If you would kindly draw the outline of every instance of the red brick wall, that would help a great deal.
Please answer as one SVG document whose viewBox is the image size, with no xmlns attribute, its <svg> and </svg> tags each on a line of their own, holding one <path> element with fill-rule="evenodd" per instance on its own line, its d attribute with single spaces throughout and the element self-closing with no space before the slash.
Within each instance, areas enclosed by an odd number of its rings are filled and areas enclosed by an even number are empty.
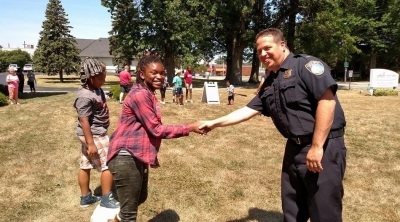
<svg viewBox="0 0 400 222">
<path fill-rule="evenodd" d="M 251 72 L 251 65 L 249 66 L 242 66 L 242 76 L 250 76 Z M 222 64 L 221 66 L 217 65 L 216 64 L 215 68 L 222 68 Z M 220 74 L 219 71 L 218 74 Z M 222 72 L 221 73 L 222 75 Z"/>
<path fill-rule="evenodd" d="M 242 66 L 242 76 L 250 76 L 251 72 L 251 68 L 253 67 L 250 66 Z"/>
</svg>

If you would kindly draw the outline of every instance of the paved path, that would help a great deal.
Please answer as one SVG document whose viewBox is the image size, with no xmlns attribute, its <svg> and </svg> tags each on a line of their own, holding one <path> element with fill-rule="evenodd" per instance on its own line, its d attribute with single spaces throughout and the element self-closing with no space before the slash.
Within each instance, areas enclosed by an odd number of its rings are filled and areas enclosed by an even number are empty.
<svg viewBox="0 0 400 222">
<path fill-rule="evenodd" d="M 51 87 L 47 87 L 35 86 L 36 92 L 73 92 L 77 91 L 77 87 L 63 88 Z M 0 73 L 0 84 L 7 85 L 6 82 L 6 76 L 9 74 L 7 73 Z M 30 92 L 30 88 L 26 83 L 27 79 L 26 75 L 25 78 L 24 89 L 23 91 L 27 93 Z M 106 92 L 106 89 L 105 90 Z"/>
</svg>

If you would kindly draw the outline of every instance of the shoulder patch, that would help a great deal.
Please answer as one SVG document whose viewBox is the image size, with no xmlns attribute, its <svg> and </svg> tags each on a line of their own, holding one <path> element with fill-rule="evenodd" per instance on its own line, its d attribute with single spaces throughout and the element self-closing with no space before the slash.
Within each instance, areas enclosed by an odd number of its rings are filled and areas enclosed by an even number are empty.
<svg viewBox="0 0 400 222">
<path fill-rule="evenodd" d="M 323 66 L 322 62 L 316 60 L 313 60 L 309 61 L 306 65 L 305 63 L 305 67 L 313 74 L 316 75 L 322 75 L 324 72 L 324 64 Z"/>
</svg>

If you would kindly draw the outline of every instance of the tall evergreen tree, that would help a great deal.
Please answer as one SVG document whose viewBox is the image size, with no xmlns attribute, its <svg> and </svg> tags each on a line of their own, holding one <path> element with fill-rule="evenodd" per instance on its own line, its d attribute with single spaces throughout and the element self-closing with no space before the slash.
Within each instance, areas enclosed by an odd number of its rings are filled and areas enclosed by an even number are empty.
<svg viewBox="0 0 400 222">
<path fill-rule="evenodd" d="M 69 74 L 77 71 L 79 66 L 80 58 L 78 57 L 79 51 L 76 45 L 76 40 L 70 33 L 71 26 L 69 25 L 69 21 L 65 12 L 61 4 L 60 0 L 50 0 L 47 6 L 45 14 L 46 18 L 42 26 L 43 30 L 40 33 L 40 37 L 37 48 L 33 57 L 35 68 L 50 75 L 59 75 L 61 83 L 63 80 L 63 72 Z"/>
</svg>

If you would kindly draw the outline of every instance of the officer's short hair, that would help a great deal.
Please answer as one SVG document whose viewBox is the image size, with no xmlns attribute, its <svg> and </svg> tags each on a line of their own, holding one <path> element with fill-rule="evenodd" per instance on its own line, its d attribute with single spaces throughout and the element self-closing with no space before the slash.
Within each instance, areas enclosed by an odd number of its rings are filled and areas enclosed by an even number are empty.
<svg viewBox="0 0 400 222">
<path fill-rule="evenodd" d="M 257 41 L 260 37 L 269 36 L 273 36 L 276 42 L 278 42 L 282 41 L 286 42 L 285 38 L 281 30 L 277 28 L 268 28 L 259 32 L 256 36 L 255 40 Z"/>
</svg>

